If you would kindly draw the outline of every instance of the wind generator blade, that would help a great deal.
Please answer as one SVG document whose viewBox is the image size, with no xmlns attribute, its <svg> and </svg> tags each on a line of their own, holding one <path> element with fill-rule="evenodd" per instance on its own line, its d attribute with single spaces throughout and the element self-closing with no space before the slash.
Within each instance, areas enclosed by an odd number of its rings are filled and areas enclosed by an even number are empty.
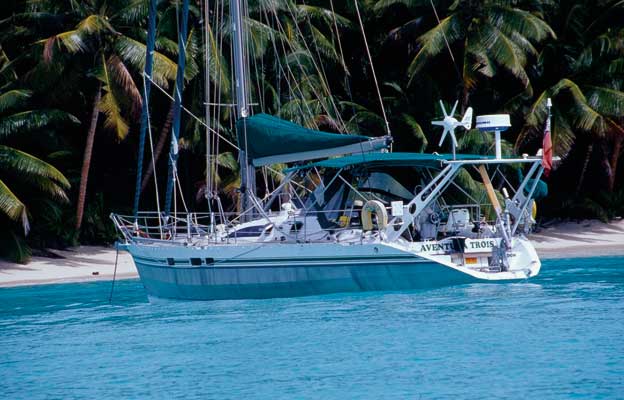
<svg viewBox="0 0 624 400">
<path fill-rule="evenodd" d="M 434 125 L 440 126 L 444 126 L 444 121 L 432 121 L 431 124 Z"/>
<path fill-rule="evenodd" d="M 451 136 L 454 148 L 455 148 L 459 145 L 458 144 L 456 137 L 453 130 L 452 132 L 451 130 L 450 135 Z"/>
<path fill-rule="evenodd" d="M 450 130 L 448 127 L 444 127 L 446 128 L 444 130 L 438 146 L 440 147 L 442 144 L 445 138 L 445 137 Z"/>
<path fill-rule="evenodd" d="M 454 116 L 458 103 L 457 99 L 456 102 L 455 102 L 449 115 L 452 116 Z"/>
<path fill-rule="evenodd" d="M 439 103 L 444 116 L 445 117 L 449 116 L 447 114 L 443 103 L 442 100 L 439 100 Z"/>
<path fill-rule="evenodd" d="M 473 111 L 472 107 L 469 107 L 466 111 L 463 118 L 462 119 L 461 124 L 466 130 L 470 130 L 472 126 L 472 119 Z"/>
</svg>

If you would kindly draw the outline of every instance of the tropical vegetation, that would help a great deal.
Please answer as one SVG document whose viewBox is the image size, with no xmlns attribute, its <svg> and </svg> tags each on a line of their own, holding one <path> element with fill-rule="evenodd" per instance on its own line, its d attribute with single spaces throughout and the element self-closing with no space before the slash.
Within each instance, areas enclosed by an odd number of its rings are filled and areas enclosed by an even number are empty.
<svg viewBox="0 0 624 400">
<path fill-rule="evenodd" d="M 547 179 L 551 195 L 539 205 L 541 218 L 616 218 L 624 213 L 624 168 L 619 160 L 624 150 L 624 1 L 612 0 L 318 0 L 248 0 L 250 78 L 254 111 L 270 113 L 318 129 L 378 136 L 386 133 L 385 116 L 395 140 L 394 150 L 438 152 L 439 130 L 430 129 L 430 121 L 440 116 L 438 100 L 459 101 L 459 113 L 471 106 L 481 114 L 504 112 L 512 114 L 513 128 L 505 134 L 507 151 L 534 154 L 541 146 L 547 98 L 553 98 L 553 138 L 555 153 L 563 159 Z M 0 256 L 25 261 L 32 249 L 114 241 L 115 233 L 107 215 L 112 211 L 130 211 L 134 190 L 144 78 L 148 0 L 5 0 L 0 14 Z M 180 187 L 193 208 L 205 207 L 207 173 L 227 199 L 226 207 L 236 207 L 239 182 L 235 148 L 220 141 L 215 171 L 204 169 L 206 144 L 203 124 L 208 118 L 229 141 L 236 141 L 232 108 L 211 108 L 211 116 L 205 114 L 204 93 L 209 88 L 209 104 L 223 103 L 232 96 L 232 75 L 226 3 L 191 0 L 184 72 L 183 105 L 200 118 L 183 115 L 179 141 Z M 155 162 L 145 162 L 141 180 L 142 208 L 154 207 L 153 190 L 165 186 L 173 113 L 181 0 L 157 0 L 157 30 L 152 92 L 149 108 Z M 461 151 L 488 151 L 492 141 L 475 130 L 460 136 Z M 261 170 L 257 181 L 279 179 L 276 170 Z M 202 73 L 206 53 L 211 54 L 206 74 Z M 372 66 L 361 31 L 365 30 Z"/>
</svg>

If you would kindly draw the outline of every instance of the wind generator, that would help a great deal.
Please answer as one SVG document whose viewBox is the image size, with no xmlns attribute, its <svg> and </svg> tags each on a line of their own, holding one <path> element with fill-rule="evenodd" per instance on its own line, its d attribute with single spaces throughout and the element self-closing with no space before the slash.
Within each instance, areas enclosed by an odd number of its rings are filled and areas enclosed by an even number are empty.
<svg viewBox="0 0 624 400">
<path fill-rule="evenodd" d="M 470 130 L 472 126 L 472 117 L 473 111 L 471 107 L 467 109 L 461 121 L 458 121 L 454 116 L 458 103 L 458 101 L 455 102 L 451 111 L 448 115 L 442 101 L 441 99 L 439 103 L 445 119 L 438 121 L 432 121 L 432 125 L 442 126 L 444 129 L 438 146 L 441 146 L 447 134 L 450 134 L 452 146 L 453 159 L 456 159 L 456 150 L 458 143 L 454 131 L 458 127 L 462 127 L 467 130 Z"/>
</svg>

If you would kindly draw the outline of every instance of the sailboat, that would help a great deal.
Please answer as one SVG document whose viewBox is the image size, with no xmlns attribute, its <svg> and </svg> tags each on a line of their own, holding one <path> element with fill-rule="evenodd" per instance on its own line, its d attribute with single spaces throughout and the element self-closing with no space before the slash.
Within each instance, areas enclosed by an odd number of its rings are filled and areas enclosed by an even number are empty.
<svg viewBox="0 0 624 400">
<path fill-rule="evenodd" d="M 232 0 L 230 6 L 236 80 L 236 105 L 240 171 L 241 175 L 240 210 L 235 213 L 225 213 L 220 205 L 210 212 L 171 211 L 139 212 L 136 207 L 133 215 L 110 215 L 121 236 L 120 247 L 131 254 L 148 295 L 163 298 L 191 300 L 252 299 L 302 296 L 344 292 L 410 290 L 480 282 L 503 282 L 522 281 L 538 275 L 542 263 L 527 236 L 534 224 L 535 201 L 544 169 L 541 156 L 502 157 L 500 134 L 511 126 L 508 114 L 476 116 L 476 127 L 487 135 L 495 134 L 495 153 L 487 155 L 457 154 L 455 129 L 472 129 L 473 111 L 469 108 L 459 122 L 455 117 L 457 102 L 448 114 L 440 102 L 445 119 L 432 123 L 445 129 L 441 140 L 450 139 L 453 151 L 449 154 L 404 153 L 391 151 L 392 138 L 389 134 L 376 137 L 340 134 L 318 131 L 263 113 L 252 114 L 248 99 L 241 0 Z M 281 183 L 261 199 L 255 192 L 255 169 L 287 163 Z M 462 186 L 467 174 L 478 176 L 484 198 L 477 198 Z M 503 174 L 521 167 L 528 171 L 513 185 Z M 172 148 L 174 165 L 172 186 L 175 192 L 175 162 L 177 147 L 174 123 Z M 182 101 L 178 91 L 176 102 Z"/>
</svg>

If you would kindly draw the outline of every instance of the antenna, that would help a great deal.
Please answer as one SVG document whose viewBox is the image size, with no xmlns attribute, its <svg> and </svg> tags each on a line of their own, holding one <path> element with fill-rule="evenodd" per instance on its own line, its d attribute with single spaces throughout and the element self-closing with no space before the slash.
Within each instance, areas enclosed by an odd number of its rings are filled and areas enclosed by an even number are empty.
<svg viewBox="0 0 624 400">
<path fill-rule="evenodd" d="M 458 144 L 454 131 L 458 127 L 462 127 L 467 130 L 470 130 L 472 126 L 472 117 L 473 111 L 470 106 L 467 110 L 460 123 L 456 118 L 453 117 L 459 101 L 455 102 L 451 111 L 448 115 L 441 99 L 439 102 L 442 111 L 444 115 L 444 119 L 439 121 L 432 121 L 432 125 L 442 126 L 444 128 L 442 136 L 438 146 L 441 146 L 447 134 L 450 134 L 452 145 L 453 160 L 456 158 L 456 148 Z"/>
<path fill-rule="evenodd" d="M 500 132 L 507 130 L 510 126 L 511 128 L 510 117 L 508 114 L 497 114 L 495 115 L 485 115 L 476 117 L 476 126 L 480 131 L 485 132 L 495 132 L 495 149 L 496 159 L 502 159 L 501 142 Z"/>
</svg>

